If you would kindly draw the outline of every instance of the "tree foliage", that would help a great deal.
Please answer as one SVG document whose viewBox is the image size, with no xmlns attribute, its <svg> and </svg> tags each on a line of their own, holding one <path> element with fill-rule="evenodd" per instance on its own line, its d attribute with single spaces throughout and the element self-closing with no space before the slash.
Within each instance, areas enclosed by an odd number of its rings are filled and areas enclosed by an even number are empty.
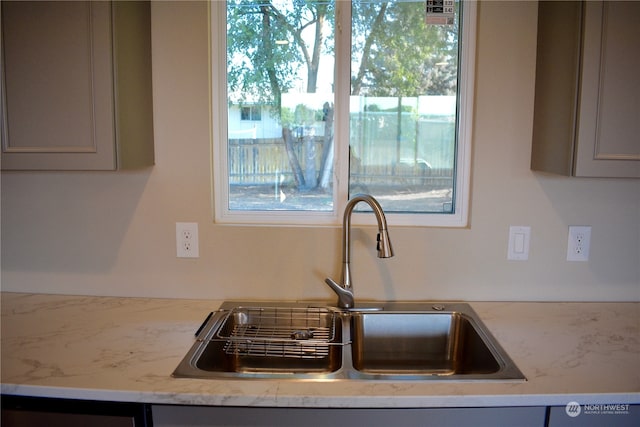
<svg viewBox="0 0 640 427">
<path fill-rule="evenodd" d="M 237 0 L 228 2 L 227 13 L 227 63 L 229 91 L 237 98 L 270 104 L 279 108 L 281 95 L 299 84 L 300 70 L 306 70 L 306 92 L 315 94 L 319 67 L 322 56 L 333 54 L 332 46 L 326 38 L 332 39 L 333 11 L 332 2 L 305 0 L 281 1 L 259 0 Z M 309 31 L 313 32 L 313 37 L 305 36 Z"/>
<path fill-rule="evenodd" d="M 457 40 L 457 27 L 426 25 L 423 2 L 364 2 L 354 2 L 353 17 L 353 40 L 364 40 L 357 76 L 353 79 L 352 94 L 364 94 L 370 96 L 391 96 L 446 95 L 455 94 L 457 67 L 456 56 Z M 384 17 L 379 16 L 384 12 Z"/>
<path fill-rule="evenodd" d="M 335 8 L 333 0 L 229 0 L 227 10 L 227 61 L 229 96 L 231 102 L 257 102 L 272 106 L 274 111 L 281 118 L 283 137 L 298 186 L 310 188 L 319 183 L 308 183 L 309 174 L 302 174 L 299 162 L 292 147 L 292 128 L 303 125 L 316 115 L 297 107 L 295 112 L 282 109 L 282 94 L 302 85 L 307 93 L 315 93 L 317 89 L 319 68 L 322 59 L 334 55 L 334 26 Z M 352 1 L 352 95 L 405 97 L 423 95 L 449 95 L 455 93 L 457 71 L 456 54 L 458 28 L 425 25 L 424 1 L 405 2 L 367 0 Z M 332 158 L 325 155 L 334 142 L 331 131 L 324 140 L 323 157 L 328 163 L 323 165 L 319 175 L 324 176 Z M 333 118 L 332 106 L 325 106 L 323 116 Z"/>
</svg>

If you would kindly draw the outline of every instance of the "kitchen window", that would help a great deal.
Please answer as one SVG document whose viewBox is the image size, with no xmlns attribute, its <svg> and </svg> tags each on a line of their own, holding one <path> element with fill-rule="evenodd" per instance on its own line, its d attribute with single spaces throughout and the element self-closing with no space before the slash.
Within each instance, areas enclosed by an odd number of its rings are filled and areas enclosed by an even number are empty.
<svg viewBox="0 0 640 427">
<path fill-rule="evenodd" d="M 349 197 L 357 193 L 369 193 L 379 200 L 391 225 L 466 226 L 468 215 L 476 2 L 452 2 L 448 15 L 429 7 L 433 1 L 325 0 L 232 0 L 225 2 L 211 2 L 214 201 L 216 222 L 245 224 L 338 225 Z M 354 215 L 353 223 L 374 223 L 372 216 L 364 212 Z"/>
</svg>

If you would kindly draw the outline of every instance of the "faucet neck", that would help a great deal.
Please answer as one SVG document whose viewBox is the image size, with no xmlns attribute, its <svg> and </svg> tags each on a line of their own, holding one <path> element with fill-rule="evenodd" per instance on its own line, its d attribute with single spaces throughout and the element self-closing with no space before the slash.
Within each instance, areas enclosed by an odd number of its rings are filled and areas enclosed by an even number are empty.
<svg viewBox="0 0 640 427">
<path fill-rule="evenodd" d="M 378 223 L 379 232 L 377 236 L 377 243 L 378 257 L 383 258 L 387 258 L 393 256 L 393 252 L 388 234 L 386 219 L 383 211 L 376 199 L 369 195 L 363 194 L 357 194 L 348 202 L 345 208 L 343 222 L 343 237 L 342 242 L 343 258 L 341 280 L 340 285 L 328 277 L 325 281 L 338 295 L 338 306 L 342 308 L 352 308 L 354 304 L 354 297 L 351 278 L 350 267 L 350 247 L 351 215 L 356 204 L 360 202 L 365 202 L 372 208 Z"/>
<path fill-rule="evenodd" d="M 385 234 L 387 238 L 385 243 L 388 243 L 388 235 L 386 218 L 382 208 L 375 198 L 369 195 L 363 194 L 357 194 L 351 199 L 350 199 L 345 208 L 343 219 L 343 263 L 350 263 L 350 245 L 351 219 L 352 213 L 356 205 L 360 202 L 365 202 L 371 207 L 375 215 L 377 221 L 380 234 Z M 382 257 L 389 257 L 393 256 L 390 244 L 389 246 L 388 244 L 386 256 L 379 256 Z"/>
<path fill-rule="evenodd" d="M 388 234 L 386 218 L 383 209 L 375 198 L 366 194 L 356 194 L 346 205 L 343 218 L 343 237 L 342 241 L 343 247 L 343 260 L 341 281 L 345 289 L 351 289 L 350 259 L 351 225 L 351 216 L 356 205 L 360 202 L 365 202 L 371 207 L 377 220 L 379 232 L 377 238 L 377 243 L 378 257 L 385 258 L 394 256 Z"/>
</svg>

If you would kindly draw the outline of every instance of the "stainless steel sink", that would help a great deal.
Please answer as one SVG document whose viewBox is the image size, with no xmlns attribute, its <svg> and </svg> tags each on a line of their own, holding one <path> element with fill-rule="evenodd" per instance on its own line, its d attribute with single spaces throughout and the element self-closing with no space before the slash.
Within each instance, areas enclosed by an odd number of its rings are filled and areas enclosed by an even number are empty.
<svg viewBox="0 0 640 427">
<path fill-rule="evenodd" d="M 337 371 L 341 368 L 343 356 L 342 321 L 340 312 L 327 307 L 307 307 L 288 304 L 281 304 L 273 306 L 262 306 L 249 303 L 231 307 L 227 304 L 207 321 L 197 338 L 197 342 L 174 373 L 177 377 L 286 378 L 318 378 Z"/>
<path fill-rule="evenodd" d="M 204 371 L 248 373 L 274 372 L 293 373 L 324 373 L 336 371 L 341 365 L 342 353 L 341 326 L 336 323 L 337 314 L 325 308 L 309 308 L 259 307 L 237 307 L 229 312 L 215 336 L 207 341 L 195 362 L 195 367 Z"/>
<path fill-rule="evenodd" d="M 459 312 L 380 312 L 378 313 L 356 313 L 351 317 L 352 327 L 352 353 L 353 367 L 360 372 L 378 375 L 429 375 L 464 376 L 473 375 L 478 376 L 494 374 L 500 371 L 502 364 L 490 347 L 488 337 L 483 337 L 479 328 L 470 317 Z"/>
<path fill-rule="evenodd" d="M 226 303 L 204 323 L 191 349 L 173 373 L 174 377 L 211 378 L 328 379 L 343 380 L 525 380 L 524 376 L 492 336 L 468 304 L 394 303 L 370 304 L 347 310 L 301 303 L 271 304 L 267 306 L 254 303 Z"/>
</svg>

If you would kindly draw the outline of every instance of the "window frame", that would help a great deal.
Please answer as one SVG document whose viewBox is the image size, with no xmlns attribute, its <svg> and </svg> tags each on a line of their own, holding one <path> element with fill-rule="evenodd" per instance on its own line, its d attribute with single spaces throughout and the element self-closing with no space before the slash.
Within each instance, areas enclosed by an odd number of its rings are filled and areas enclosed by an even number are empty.
<svg viewBox="0 0 640 427">
<path fill-rule="evenodd" d="M 211 79 L 210 104 L 212 149 L 211 154 L 214 222 L 229 225 L 335 226 L 341 224 L 343 211 L 348 201 L 349 191 L 349 114 L 350 78 L 336 79 L 334 88 L 335 116 L 334 126 L 333 211 L 242 211 L 229 209 L 228 140 L 227 124 L 228 120 L 226 52 L 226 1 L 210 1 L 210 74 Z M 462 36 L 459 40 L 459 53 L 460 73 L 458 83 L 457 127 L 454 213 L 387 213 L 387 220 L 390 226 L 448 227 L 464 228 L 469 225 L 471 182 L 471 167 L 476 47 L 477 5 L 475 1 L 460 0 L 464 2 L 462 17 Z M 336 24 L 335 67 L 336 75 L 351 76 L 350 64 L 351 58 L 351 2 L 336 0 Z M 352 218 L 353 225 L 376 225 L 376 220 L 371 214 L 355 212 Z"/>
</svg>

